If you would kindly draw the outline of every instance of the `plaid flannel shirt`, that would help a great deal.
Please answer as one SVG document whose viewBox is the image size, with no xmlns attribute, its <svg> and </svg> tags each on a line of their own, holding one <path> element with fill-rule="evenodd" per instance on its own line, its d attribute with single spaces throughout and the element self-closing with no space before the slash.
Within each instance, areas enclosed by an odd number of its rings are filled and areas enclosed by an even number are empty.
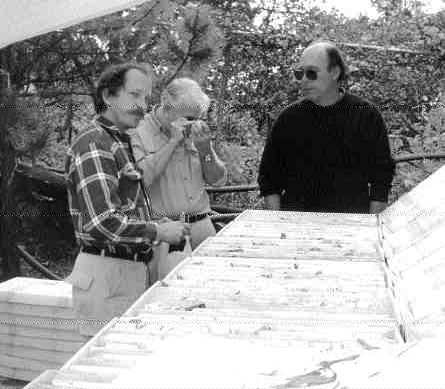
<svg viewBox="0 0 445 389">
<path fill-rule="evenodd" d="M 143 192 L 141 172 L 135 166 L 128 135 L 121 132 L 103 117 L 98 117 L 88 130 L 79 135 L 68 151 L 65 167 L 68 195 L 69 210 L 72 216 L 76 238 L 81 245 L 92 245 L 102 247 L 118 245 L 123 246 L 130 250 L 148 248 L 150 244 L 156 237 L 156 226 L 150 222 L 150 212 L 148 200 Z"/>
</svg>

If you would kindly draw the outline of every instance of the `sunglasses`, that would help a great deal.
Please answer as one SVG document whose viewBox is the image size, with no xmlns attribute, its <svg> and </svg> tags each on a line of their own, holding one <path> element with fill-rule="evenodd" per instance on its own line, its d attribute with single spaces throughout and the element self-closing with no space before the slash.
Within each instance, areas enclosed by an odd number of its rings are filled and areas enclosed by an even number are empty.
<svg viewBox="0 0 445 389">
<path fill-rule="evenodd" d="M 308 80 L 313 81 L 317 80 L 318 76 L 318 72 L 316 70 L 310 69 L 303 69 L 299 68 L 294 70 L 294 74 L 297 80 L 302 80 L 304 76 L 308 79 Z"/>
</svg>

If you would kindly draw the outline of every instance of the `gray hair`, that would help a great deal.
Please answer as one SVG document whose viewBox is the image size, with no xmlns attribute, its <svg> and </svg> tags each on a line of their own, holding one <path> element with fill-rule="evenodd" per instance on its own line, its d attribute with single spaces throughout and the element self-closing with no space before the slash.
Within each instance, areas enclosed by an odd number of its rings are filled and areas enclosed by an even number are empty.
<svg viewBox="0 0 445 389">
<path fill-rule="evenodd" d="M 162 105 L 166 107 L 167 109 L 188 108 L 199 110 L 201 114 L 208 110 L 210 103 L 210 99 L 202 89 L 197 82 L 189 78 L 177 78 L 168 84 L 161 94 Z"/>
</svg>

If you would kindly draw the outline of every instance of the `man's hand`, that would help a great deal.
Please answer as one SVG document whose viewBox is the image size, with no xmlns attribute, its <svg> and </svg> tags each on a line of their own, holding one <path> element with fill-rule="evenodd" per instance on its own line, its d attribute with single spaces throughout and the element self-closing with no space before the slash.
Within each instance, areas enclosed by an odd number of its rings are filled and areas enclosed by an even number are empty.
<svg viewBox="0 0 445 389">
<path fill-rule="evenodd" d="M 191 134 L 196 148 L 200 154 L 209 154 L 211 151 L 211 138 L 209 128 L 206 123 L 201 120 L 197 120 L 192 123 L 191 128 Z"/>
<path fill-rule="evenodd" d="M 387 206 L 388 205 L 384 202 L 376 201 L 371 201 L 370 204 L 370 213 L 373 214 L 377 214 L 383 211 Z"/>
<path fill-rule="evenodd" d="M 184 139 L 184 131 L 185 129 L 182 123 L 172 123 L 169 129 L 170 133 L 170 140 L 174 141 L 177 144 L 181 143 Z"/>
<path fill-rule="evenodd" d="M 265 208 L 269 210 L 280 210 L 281 206 L 281 196 L 278 194 L 269 194 L 271 195 L 266 195 L 264 199 L 265 199 Z"/>
<path fill-rule="evenodd" d="M 162 223 L 157 225 L 158 235 L 158 240 L 166 242 L 170 244 L 177 244 L 181 242 L 185 235 L 190 234 L 190 228 L 191 228 L 189 224 L 177 221 L 170 221 Z"/>
</svg>

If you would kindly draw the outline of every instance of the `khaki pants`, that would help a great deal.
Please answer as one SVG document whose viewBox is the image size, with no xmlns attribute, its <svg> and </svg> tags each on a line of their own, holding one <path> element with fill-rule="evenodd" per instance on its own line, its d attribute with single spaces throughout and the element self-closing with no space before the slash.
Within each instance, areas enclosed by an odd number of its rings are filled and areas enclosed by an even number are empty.
<svg viewBox="0 0 445 389">
<path fill-rule="evenodd" d="M 169 253 L 169 244 L 162 242 L 161 244 L 153 248 L 153 257 L 149 264 L 150 280 L 150 286 L 156 281 L 161 280 L 187 256 L 180 251 L 174 251 Z M 208 217 L 192 224 L 191 225 L 191 246 L 193 250 L 201 243 L 210 236 L 214 236 L 216 233 L 215 229 L 209 217 Z"/>
<path fill-rule="evenodd" d="M 98 332 L 104 325 L 114 317 L 122 315 L 131 305 L 148 287 L 148 276 L 146 264 L 139 262 L 134 262 L 122 259 L 90 254 L 81 252 L 77 258 L 72 273 L 64 280 L 72 284 L 73 290 L 73 306 L 78 322 L 78 329 L 81 335 L 91 336 Z"/>
<path fill-rule="evenodd" d="M 210 236 L 214 236 L 216 233 L 216 231 L 209 216 L 205 218 L 192 224 L 191 225 L 191 245 L 193 250 L 201 243 Z"/>
</svg>

